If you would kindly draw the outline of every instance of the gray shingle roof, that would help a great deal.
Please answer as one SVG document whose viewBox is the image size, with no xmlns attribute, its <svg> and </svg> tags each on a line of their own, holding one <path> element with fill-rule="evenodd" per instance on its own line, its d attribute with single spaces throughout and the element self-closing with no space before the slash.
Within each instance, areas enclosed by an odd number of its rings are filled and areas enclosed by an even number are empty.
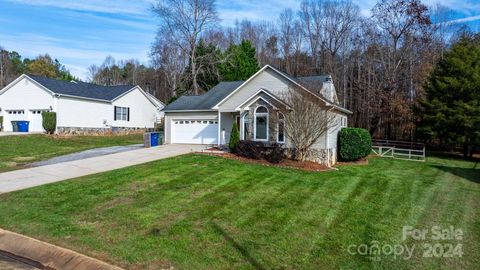
<svg viewBox="0 0 480 270">
<path fill-rule="evenodd" d="M 28 75 L 31 78 L 46 88 L 57 94 L 66 95 L 84 98 L 96 99 L 100 100 L 111 101 L 135 87 L 130 85 L 110 86 L 104 86 L 76 81 L 69 82 L 60 80 L 52 79 L 40 76 Z"/>
<path fill-rule="evenodd" d="M 197 96 L 182 96 L 173 102 L 168 105 L 163 109 L 164 111 L 185 110 L 209 110 L 228 95 L 240 86 L 244 81 L 230 81 L 228 82 L 221 82 L 207 92 L 201 95 Z"/>
<path fill-rule="evenodd" d="M 222 100 L 229 94 L 239 87 L 244 81 L 232 81 L 230 82 L 221 82 L 210 90 L 204 94 L 199 96 L 182 96 L 175 101 L 168 105 L 162 110 L 166 111 L 197 110 L 211 110 L 213 106 Z M 281 73 L 292 80 L 301 85 L 308 88 L 307 85 L 315 84 L 322 85 L 330 75 L 322 75 L 298 77 L 294 77 L 286 73 L 279 71 Z M 315 94 L 321 95 L 321 93 L 317 93 Z"/>
</svg>

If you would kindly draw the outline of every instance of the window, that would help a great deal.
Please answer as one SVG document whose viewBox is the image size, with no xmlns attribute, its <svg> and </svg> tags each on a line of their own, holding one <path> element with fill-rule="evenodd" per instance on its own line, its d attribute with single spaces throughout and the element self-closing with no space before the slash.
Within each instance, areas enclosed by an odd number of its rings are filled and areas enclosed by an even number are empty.
<svg viewBox="0 0 480 270">
<path fill-rule="evenodd" d="M 285 141 L 285 131 L 284 133 L 285 120 L 284 116 L 282 113 L 278 113 L 278 117 L 277 134 L 277 142 L 282 143 L 286 142 Z"/>
<path fill-rule="evenodd" d="M 268 139 L 268 110 L 267 108 L 263 106 L 258 106 L 255 111 L 254 124 L 254 136 L 255 140 L 263 141 L 267 141 Z"/>
<path fill-rule="evenodd" d="M 24 110 L 11 110 L 7 112 L 9 113 L 7 114 L 24 114 Z"/>
<path fill-rule="evenodd" d="M 129 121 L 129 108 L 127 107 L 121 107 L 115 106 L 114 109 L 114 116 L 115 116 L 114 120 L 119 121 Z"/>
</svg>

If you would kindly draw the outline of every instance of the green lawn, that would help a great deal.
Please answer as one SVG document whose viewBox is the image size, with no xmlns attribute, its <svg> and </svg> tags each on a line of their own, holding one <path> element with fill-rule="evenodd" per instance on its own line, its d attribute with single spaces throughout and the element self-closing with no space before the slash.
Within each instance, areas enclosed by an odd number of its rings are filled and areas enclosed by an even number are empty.
<svg viewBox="0 0 480 270">
<path fill-rule="evenodd" d="M 114 136 L 81 136 L 61 137 L 42 135 L 4 136 L 0 137 L 0 172 L 19 168 L 23 164 L 46 159 L 57 156 L 94 148 L 102 147 L 143 143 L 142 134 L 134 134 L 136 135 Z"/>
<path fill-rule="evenodd" d="M 54 243 L 130 269 L 157 269 L 161 266 L 171 266 L 182 269 L 440 269 L 477 269 L 480 264 L 480 166 L 473 162 L 431 157 L 427 163 L 419 162 L 372 158 L 369 165 L 343 166 L 336 171 L 318 173 L 248 164 L 237 161 L 202 155 L 187 155 L 7 194 L 0 195 L 0 227 Z M 412 226 L 419 229 L 429 229 L 435 225 L 445 228 L 452 226 L 463 231 L 463 239 L 459 241 L 402 241 L 402 226 Z M 348 253 L 349 245 L 369 244 L 377 240 L 382 245 L 408 244 L 417 246 L 410 260 L 383 254 L 377 258 Z M 423 258 L 423 244 L 462 244 L 462 258 Z"/>
</svg>

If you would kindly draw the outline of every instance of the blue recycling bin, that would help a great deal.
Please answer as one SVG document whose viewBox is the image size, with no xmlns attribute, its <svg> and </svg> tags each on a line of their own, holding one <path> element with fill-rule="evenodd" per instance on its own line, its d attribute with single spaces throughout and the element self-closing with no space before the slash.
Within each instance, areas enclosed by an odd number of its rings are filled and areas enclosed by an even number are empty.
<svg viewBox="0 0 480 270">
<path fill-rule="evenodd" d="M 160 134 L 157 132 L 151 132 L 150 135 L 151 136 L 150 145 L 151 147 L 158 146 L 159 144 L 159 140 Z"/>
<path fill-rule="evenodd" d="M 29 121 L 19 121 L 17 122 L 18 128 L 18 132 L 28 132 L 29 130 Z"/>
</svg>

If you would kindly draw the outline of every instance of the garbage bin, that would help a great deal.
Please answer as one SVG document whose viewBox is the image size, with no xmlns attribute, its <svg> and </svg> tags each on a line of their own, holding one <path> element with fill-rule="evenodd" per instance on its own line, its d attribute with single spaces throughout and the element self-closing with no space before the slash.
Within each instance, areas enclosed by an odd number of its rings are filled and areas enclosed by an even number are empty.
<svg viewBox="0 0 480 270">
<path fill-rule="evenodd" d="M 19 127 L 18 126 L 18 121 L 11 121 L 12 127 L 12 131 L 14 132 L 18 132 Z"/>
<path fill-rule="evenodd" d="M 159 132 L 146 132 L 148 133 L 144 133 L 144 147 L 148 148 L 149 147 L 154 147 L 162 144 L 163 138 L 163 134 Z"/>
<path fill-rule="evenodd" d="M 143 137 L 144 141 L 144 147 L 147 148 L 151 147 L 151 136 L 149 132 L 146 133 L 145 132 Z"/>
<path fill-rule="evenodd" d="M 158 146 L 159 144 L 159 133 L 157 132 L 151 132 L 150 135 L 151 139 L 150 144 L 151 147 Z"/>
<path fill-rule="evenodd" d="M 29 121 L 19 121 L 17 122 L 18 128 L 18 132 L 28 132 L 29 130 Z"/>
</svg>

